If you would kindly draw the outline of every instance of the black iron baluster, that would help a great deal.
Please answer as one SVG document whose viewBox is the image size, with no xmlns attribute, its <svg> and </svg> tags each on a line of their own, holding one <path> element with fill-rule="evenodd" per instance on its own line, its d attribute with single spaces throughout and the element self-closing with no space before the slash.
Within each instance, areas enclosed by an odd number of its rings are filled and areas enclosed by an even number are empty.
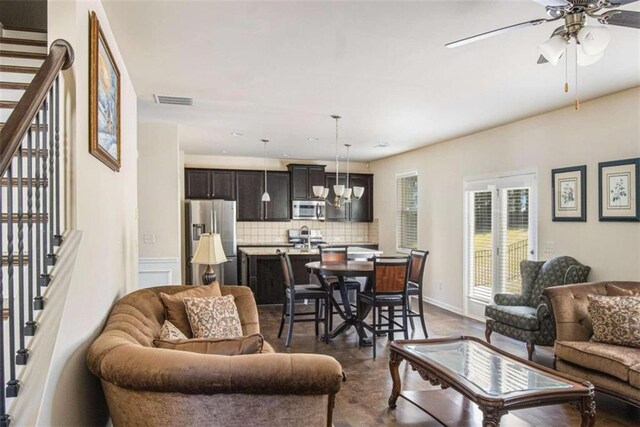
<svg viewBox="0 0 640 427">
<path fill-rule="evenodd" d="M 0 267 L 0 308 L 2 312 L 0 323 L 0 385 L 5 383 L 5 347 L 4 330 L 5 326 L 4 313 L 4 278 L 3 269 Z M 6 404 L 5 387 L 0 386 L 0 427 L 5 427 L 9 425 L 10 420 L 6 410 Z M 0 257 L 4 262 L 4 258 L 2 255 L 2 228 L 0 225 Z M 0 212 L 2 212 L 2 200 L 3 196 L 2 191 L 2 186 L 0 186 Z"/>
<path fill-rule="evenodd" d="M 54 183 L 54 143 L 55 135 L 53 130 L 48 134 L 50 135 L 49 140 L 49 180 L 48 184 L 49 198 L 49 208 L 48 212 L 45 210 L 49 224 L 49 250 L 47 256 L 48 265 L 55 265 L 56 257 L 54 250 L 54 211 L 55 207 L 54 192 L 55 188 Z M 54 99 L 54 89 L 53 85 L 49 91 L 48 101 L 49 107 L 49 126 L 54 126 L 55 120 L 54 112 L 56 107 L 52 102 Z"/>
<path fill-rule="evenodd" d="M 37 129 L 35 141 L 35 181 L 34 185 L 35 189 L 35 219 L 34 223 L 35 227 L 35 256 L 34 261 L 36 272 L 36 295 L 33 304 L 34 310 L 42 310 L 44 307 L 44 300 L 41 294 L 41 286 L 45 286 L 49 283 L 41 283 L 41 230 L 39 218 L 41 214 L 40 199 L 41 191 L 40 192 L 41 183 L 40 170 L 41 166 L 40 162 L 44 151 L 41 147 L 41 137 L 43 138 L 47 131 L 46 127 L 40 128 L 41 124 L 39 111 L 36 115 L 36 123 Z"/>
<path fill-rule="evenodd" d="M 26 152 L 27 168 L 27 255 L 28 297 L 27 306 L 28 304 L 28 320 L 25 325 L 24 333 L 28 336 L 33 336 L 37 328 L 37 324 L 34 320 L 34 308 L 32 302 L 34 299 L 34 289 L 33 266 L 34 262 L 33 243 L 33 176 L 33 132 L 31 129 L 27 136 L 27 148 Z M 40 131 L 40 124 L 39 115 L 36 115 L 35 130 L 36 133 Z"/>
<path fill-rule="evenodd" d="M 45 111 L 43 112 L 44 124 L 44 130 L 42 158 L 42 174 L 40 183 L 42 198 L 42 212 L 37 221 L 41 223 L 42 229 L 41 237 L 42 249 L 41 255 L 42 257 L 42 272 L 40 276 L 40 286 L 48 286 L 51 280 L 51 277 L 48 272 L 48 236 L 47 229 L 48 199 L 49 184 L 47 175 L 48 167 L 48 160 L 49 151 L 47 143 L 51 137 L 51 133 L 49 128 L 49 124 L 47 120 L 47 111 L 50 107 L 45 100 Z"/>
<path fill-rule="evenodd" d="M 15 325 L 14 282 L 14 275 L 13 266 L 14 262 L 13 227 L 13 160 L 7 170 L 7 211 L 6 215 L 7 223 L 7 265 L 9 309 L 9 320 L 8 324 L 9 342 L 9 354 L 15 354 Z M 9 373 L 10 378 L 7 383 L 6 392 L 7 397 L 16 397 L 19 390 L 19 385 L 16 379 L 16 366 L 14 357 L 9 357 Z"/>
<path fill-rule="evenodd" d="M 60 246 L 62 242 L 61 226 L 60 219 L 60 132 L 59 134 L 60 118 L 59 91 L 59 77 L 56 77 L 55 84 L 55 94 L 53 107 L 55 112 L 55 121 L 51 124 L 55 126 L 55 172 L 56 176 L 55 181 L 55 228 L 54 243 L 56 246 Z"/>
<path fill-rule="evenodd" d="M 19 319 L 18 323 L 19 327 L 19 348 L 16 354 L 16 365 L 26 365 L 28 358 L 28 352 L 25 346 L 25 338 L 23 325 L 25 324 L 25 310 L 24 279 L 24 205 L 23 194 L 24 190 L 23 183 L 23 168 L 22 145 L 19 150 L 19 155 L 15 158 L 17 162 L 17 206 L 16 213 L 18 241 L 18 310 L 17 312 Z"/>
</svg>

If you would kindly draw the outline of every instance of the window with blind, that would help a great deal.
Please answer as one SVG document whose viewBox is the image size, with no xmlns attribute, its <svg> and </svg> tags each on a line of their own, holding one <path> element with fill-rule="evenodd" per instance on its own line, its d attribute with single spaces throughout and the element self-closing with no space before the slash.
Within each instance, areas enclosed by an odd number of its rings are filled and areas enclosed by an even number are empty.
<svg viewBox="0 0 640 427">
<path fill-rule="evenodd" d="M 396 249 L 400 252 L 406 252 L 417 248 L 417 238 L 418 190 L 418 179 L 417 172 L 410 172 L 412 173 L 402 174 L 397 176 L 397 204 L 396 227 Z"/>
<path fill-rule="evenodd" d="M 479 181 L 469 181 L 465 183 L 465 234 L 464 257 L 466 289 L 468 297 L 484 302 L 491 302 L 495 293 L 521 293 L 520 264 L 522 260 L 535 259 L 535 246 L 536 228 L 534 211 L 532 207 L 532 199 L 535 189 L 535 174 L 524 174 Z"/>
</svg>

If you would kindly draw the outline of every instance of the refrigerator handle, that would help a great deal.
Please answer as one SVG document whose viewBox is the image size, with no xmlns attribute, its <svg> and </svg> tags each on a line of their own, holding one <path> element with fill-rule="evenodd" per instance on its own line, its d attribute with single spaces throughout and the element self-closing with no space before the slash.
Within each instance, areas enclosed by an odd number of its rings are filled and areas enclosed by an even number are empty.
<svg viewBox="0 0 640 427">
<path fill-rule="evenodd" d="M 215 209 L 212 209 L 212 231 L 214 234 L 218 234 L 217 219 L 217 217 Z"/>
</svg>

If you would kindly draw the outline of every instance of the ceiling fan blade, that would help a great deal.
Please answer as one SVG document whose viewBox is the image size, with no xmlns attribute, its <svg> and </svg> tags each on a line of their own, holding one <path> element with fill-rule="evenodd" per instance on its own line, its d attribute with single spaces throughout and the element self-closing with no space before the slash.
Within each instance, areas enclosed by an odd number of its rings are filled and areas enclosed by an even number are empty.
<svg viewBox="0 0 640 427">
<path fill-rule="evenodd" d="M 609 3 L 614 7 L 622 6 L 639 1 L 637 0 L 609 0 Z"/>
<path fill-rule="evenodd" d="M 563 7 L 567 5 L 567 1 L 565 0 L 532 0 L 535 2 L 539 4 L 541 4 L 545 6 L 559 7 Z"/>
<path fill-rule="evenodd" d="M 604 24 L 627 27 L 633 28 L 640 29 L 640 12 L 630 11 L 615 10 L 613 11 L 607 12 L 601 15 L 599 19 L 598 19 L 600 23 Z"/>
<path fill-rule="evenodd" d="M 544 57 L 544 56 L 540 55 L 537 61 L 537 64 L 544 64 L 549 62 Z"/>
<path fill-rule="evenodd" d="M 537 19 L 512 25 L 494 30 L 483 33 L 469 37 L 445 44 L 446 48 L 452 48 L 457 47 L 481 40 L 485 39 L 518 29 L 527 27 L 536 26 L 544 23 L 549 21 L 546 19 Z"/>
</svg>

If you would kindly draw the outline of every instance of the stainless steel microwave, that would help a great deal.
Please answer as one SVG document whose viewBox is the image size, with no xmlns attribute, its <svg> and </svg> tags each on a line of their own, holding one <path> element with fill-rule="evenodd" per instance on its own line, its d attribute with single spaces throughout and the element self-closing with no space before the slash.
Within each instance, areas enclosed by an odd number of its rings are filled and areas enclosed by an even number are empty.
<svg viewBox="0 0 640 427">
<path fill-rule="evenodd" d="M 293 201 L 292 210 L 292 218 L 295 220 L 325 220 L 325 201 Z"/>
</svg>

